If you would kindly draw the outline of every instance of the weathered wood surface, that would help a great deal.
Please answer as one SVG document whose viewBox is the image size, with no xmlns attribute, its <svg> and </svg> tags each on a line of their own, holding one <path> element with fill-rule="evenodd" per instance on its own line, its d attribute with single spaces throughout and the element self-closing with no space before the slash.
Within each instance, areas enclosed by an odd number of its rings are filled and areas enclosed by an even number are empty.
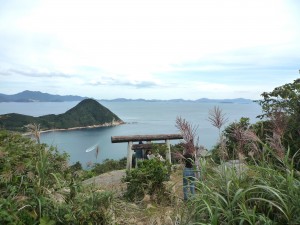
<svg viewBox="0 0 300 225">
<path fill-rule="evenodd" d="M 111 142 L 114 143 L 128 142 L 130 141 L 134 142 L 135 141 L 149 141 L 164 140 L 168 140 L 183 139 L 183 136 L 180 134 L 159 134 L 157 135 L 141 135 L 123 136 L 112 136 L 111 138 Z"/>
<path fill-rule="evenodd" d="M 143 149 L 141 150 L 151 149 L 153 148 L 153 144 L 149 143 L 151 144 L 147 144 L 148 143 L 144 144 L 133 144 L 132 146 L 132 150 Z M 155 143 L 155 145 L 166 145 L 166 143 Z"/>
<path fill-rule="evenodd" d="M 133 145 L 132 141 L 130 141 L 128 142 L 127 153 L 127 164 L 126 168 L 130 170 L 132 167 L 132 145 Z"/>
</svg>

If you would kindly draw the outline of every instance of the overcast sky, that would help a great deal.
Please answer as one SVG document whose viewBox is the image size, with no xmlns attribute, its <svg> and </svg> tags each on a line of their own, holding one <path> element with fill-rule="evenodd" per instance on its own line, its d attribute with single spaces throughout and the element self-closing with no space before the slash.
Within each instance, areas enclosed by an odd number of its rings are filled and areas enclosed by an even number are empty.
<svg viewBox="0 0 300 225">
<path fill-rule="evenodd" d="M 99 99 L 128 98 L 163 99 L 181 98 L 185 99 L 214 98 L 235 98 L 239 97 L 258 99 L 263 91 L 272 91 L 275 87 L 292 82 L 299 77 L 300 61 L 300 1 L 294 0 L 86 0 L 0 0 L 0 93 L 13 94 L 26 90 L 47 92 L 51 94 L 88 96 Z"/>
</svg>

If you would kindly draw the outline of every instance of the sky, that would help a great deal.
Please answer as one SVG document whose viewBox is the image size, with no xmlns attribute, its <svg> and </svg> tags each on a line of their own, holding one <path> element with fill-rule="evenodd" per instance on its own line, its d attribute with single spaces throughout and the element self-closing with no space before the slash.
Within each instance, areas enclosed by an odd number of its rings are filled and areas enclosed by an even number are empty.
<svg viewBox="0 0 300 225">
<path fill-rule="evenodd" d="M 276 87 L 289 83 L 300 77 L 300 1 L 296 0 L 0 0 L 0 94 L 15 94 L 25 90 L 37 91 L 62 95 L 77 95 L 99 99 L 129 98 L 162 99 L 186 99 L 193 100 L 201 98 L 223 99 L 228 98 L 240 98 L 259 99 L 262 93 L 271 91 Z"/>
</svg>

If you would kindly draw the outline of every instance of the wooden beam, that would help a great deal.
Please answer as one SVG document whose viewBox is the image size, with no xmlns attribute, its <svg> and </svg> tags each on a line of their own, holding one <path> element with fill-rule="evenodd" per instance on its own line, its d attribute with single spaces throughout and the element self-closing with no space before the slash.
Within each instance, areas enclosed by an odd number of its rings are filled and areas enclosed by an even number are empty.
<svg viewBox="0 0 300 225">
<path fill-rule="evenodd" d="M 132 150 L 142 149 L 143 150 L 151 149 L 153 148 L 153 144 L 149 144 L 148 143 L 144 144 L 133 144 L 132 146 Z M 165 143 L 155 143 L 155 145 L 165 145 Z"/>
<path fill-rule="evenodd" d="M 157 135 L 141 135 L 123 136 L 112 136 L 111 138 L 111 142 L 114 143 L 128 142 L 133 141 L 131 142 L 138 141 L 149 141 L 164 140 L 168 140 L 183 139 L 183 136 L 180 134 L 159 134 Z"/>
</svg>

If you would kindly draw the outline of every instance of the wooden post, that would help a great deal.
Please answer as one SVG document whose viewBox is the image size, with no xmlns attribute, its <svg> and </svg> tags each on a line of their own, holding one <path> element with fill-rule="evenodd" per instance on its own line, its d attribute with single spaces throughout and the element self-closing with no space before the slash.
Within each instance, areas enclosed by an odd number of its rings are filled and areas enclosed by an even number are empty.
<svg viewBox="0 0 300 225">
<path fill-rule="evenodd" d="M 167 147 L 166 160 L 169 160 L 170 165 L 171 163 L 171 153 L 170 144 L 170 140 L 168 139 L 166 140 L 165 140 Z"/>
<path fill-rule="evenodd" d="M 127 157 L 127 167 L 125 167 L 129 170 L 131 170 L 132 166 L 132 148 L 133 142 L 131 141 L 128 142 Z"/>
</svg>

